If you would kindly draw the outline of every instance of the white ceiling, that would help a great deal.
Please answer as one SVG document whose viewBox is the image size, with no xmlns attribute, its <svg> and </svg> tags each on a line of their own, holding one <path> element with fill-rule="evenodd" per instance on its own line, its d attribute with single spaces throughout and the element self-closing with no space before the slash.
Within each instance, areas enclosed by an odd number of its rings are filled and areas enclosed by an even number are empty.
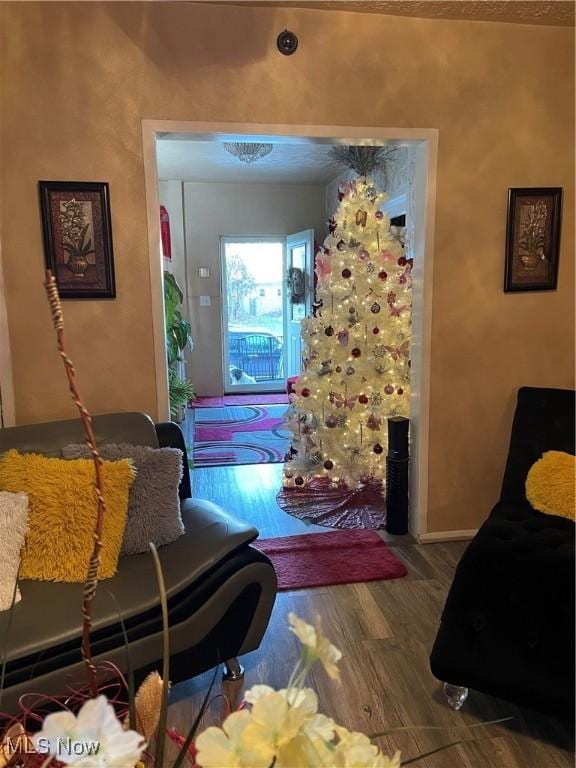
<svg viewBox="0 0 576 768">
<path fill-rule="evenodd" d="M 272 152 L 265 157 L 251 164 L 243 163 L 225 150 L 222 141 L 191 140 L 182 138 L 160 138 L 157 143 L 158 175 L 160 180 L 175 180 L 205 182 L 239 182 L 293 184 L 309 184 L 326 185 L 345 169 L 339 164 L 334 162 L 329 155 L 331 145 L 308 143 L 275 143 Z M 234 140 L 226 136 L 227 141 Z"/>
</svg>

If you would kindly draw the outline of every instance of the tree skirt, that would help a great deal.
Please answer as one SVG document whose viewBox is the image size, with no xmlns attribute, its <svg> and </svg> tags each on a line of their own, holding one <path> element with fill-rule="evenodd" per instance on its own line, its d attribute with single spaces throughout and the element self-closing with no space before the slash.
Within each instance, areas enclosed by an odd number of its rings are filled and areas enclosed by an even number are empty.
<svg viewBox="0 0 576 768">
<path fill-rule="evenodd" d="M 407 569 L 386 545 L 375 531 L 358 530 L 307 534 L 259 540 L 252 545 L 269 557 L 272 562 L 278 578 L 278 591 L 289 590 L 368 581 L 396 579 L 407 575 Z"/>
<path fill-rule="evenodd" d="M 194 446 L 193 454 L 195 467 L 202 467 L 282 462 L 290 443 L 289 434 L 283 427 L 283 419 L 286 409 L 286 405 L 273 405 L 265 407 L 248 406 L 215 408 L 202 408 L 195 411 Z"/>
<path fill-rule="evenodd" d="M 378 529 L 385 527 L 386 515 L 386 506 L 381 483 L 377 481 L 370 481 L 357 488 L 340 487 L 333 488 L 327 478 L 314 478 L 305 486 L 287 486 L 282 488 L 277 495 L 277 502 L 283 510 L 295 517 L 322 526 L 345 529 Z"/>
</svg>

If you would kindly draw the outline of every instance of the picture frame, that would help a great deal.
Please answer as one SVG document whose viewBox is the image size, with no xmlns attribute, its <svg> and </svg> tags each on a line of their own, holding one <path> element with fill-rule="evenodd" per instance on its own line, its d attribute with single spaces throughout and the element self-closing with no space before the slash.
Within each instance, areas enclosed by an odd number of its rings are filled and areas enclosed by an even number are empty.
<svg viewBox="0 0 576 768">
<path fill-rule="evenodd" d="M 508 195 L 504 292 L 539 291 L 557 290 L 562 198 L 562 187 L 540 187 L 538 188 L 509 188 Z"/>
<path fill-rule="evenodd" d="M 53 272 L 62 299 L 114 299 L 116 295 L 108 182 L 38 181 L 46 268 Z"/>
</svg>

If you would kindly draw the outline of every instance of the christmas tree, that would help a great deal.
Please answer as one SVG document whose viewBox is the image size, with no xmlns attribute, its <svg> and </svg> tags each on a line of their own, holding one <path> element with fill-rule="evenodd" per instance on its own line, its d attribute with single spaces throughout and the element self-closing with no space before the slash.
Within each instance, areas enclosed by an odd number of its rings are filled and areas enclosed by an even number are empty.
<svg viewBox="0 0 576 768">
<path fill-rule="evenodd" d="M 387 438 L 387 417 L 407 416 L 409 412 L 411 302 L 411 260 L 406 257 L 403 243 L 391 229 L 389 218 L 380 209 L 385 197 L 367 176 L 339 185 L 339 208 L 329 222 L 329 234 L 316 256 L 317 291 L 315 316 L 302 321 L 303 371 L 296 383 L 287 423 L 293 437 L 284 470 L 284 486 L 304 486 L 317 477 L 328 479 L 332 485 L 352 487 L 367 481 L 384 481 Z"/>
</svg>

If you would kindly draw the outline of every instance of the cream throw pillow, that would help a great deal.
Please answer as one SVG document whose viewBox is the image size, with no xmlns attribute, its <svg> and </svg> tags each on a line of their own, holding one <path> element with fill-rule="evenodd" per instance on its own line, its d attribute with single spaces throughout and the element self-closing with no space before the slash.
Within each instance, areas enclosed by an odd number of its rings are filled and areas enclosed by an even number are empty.
<svg viewBox="0 0 576 768">
<path fill-rule="evenodd" d="M 28 496 L 24 493 L 15 493 L 0 491 L 0 540 L 2 547 L 2 552 L 0 558 L 0 612 L 11 608 L 20 562 L 20 553 L 24 544 L 28 522 Z M 18 602 L 22 598 L 17 588 L 15 601 Z"/>
</svg>

